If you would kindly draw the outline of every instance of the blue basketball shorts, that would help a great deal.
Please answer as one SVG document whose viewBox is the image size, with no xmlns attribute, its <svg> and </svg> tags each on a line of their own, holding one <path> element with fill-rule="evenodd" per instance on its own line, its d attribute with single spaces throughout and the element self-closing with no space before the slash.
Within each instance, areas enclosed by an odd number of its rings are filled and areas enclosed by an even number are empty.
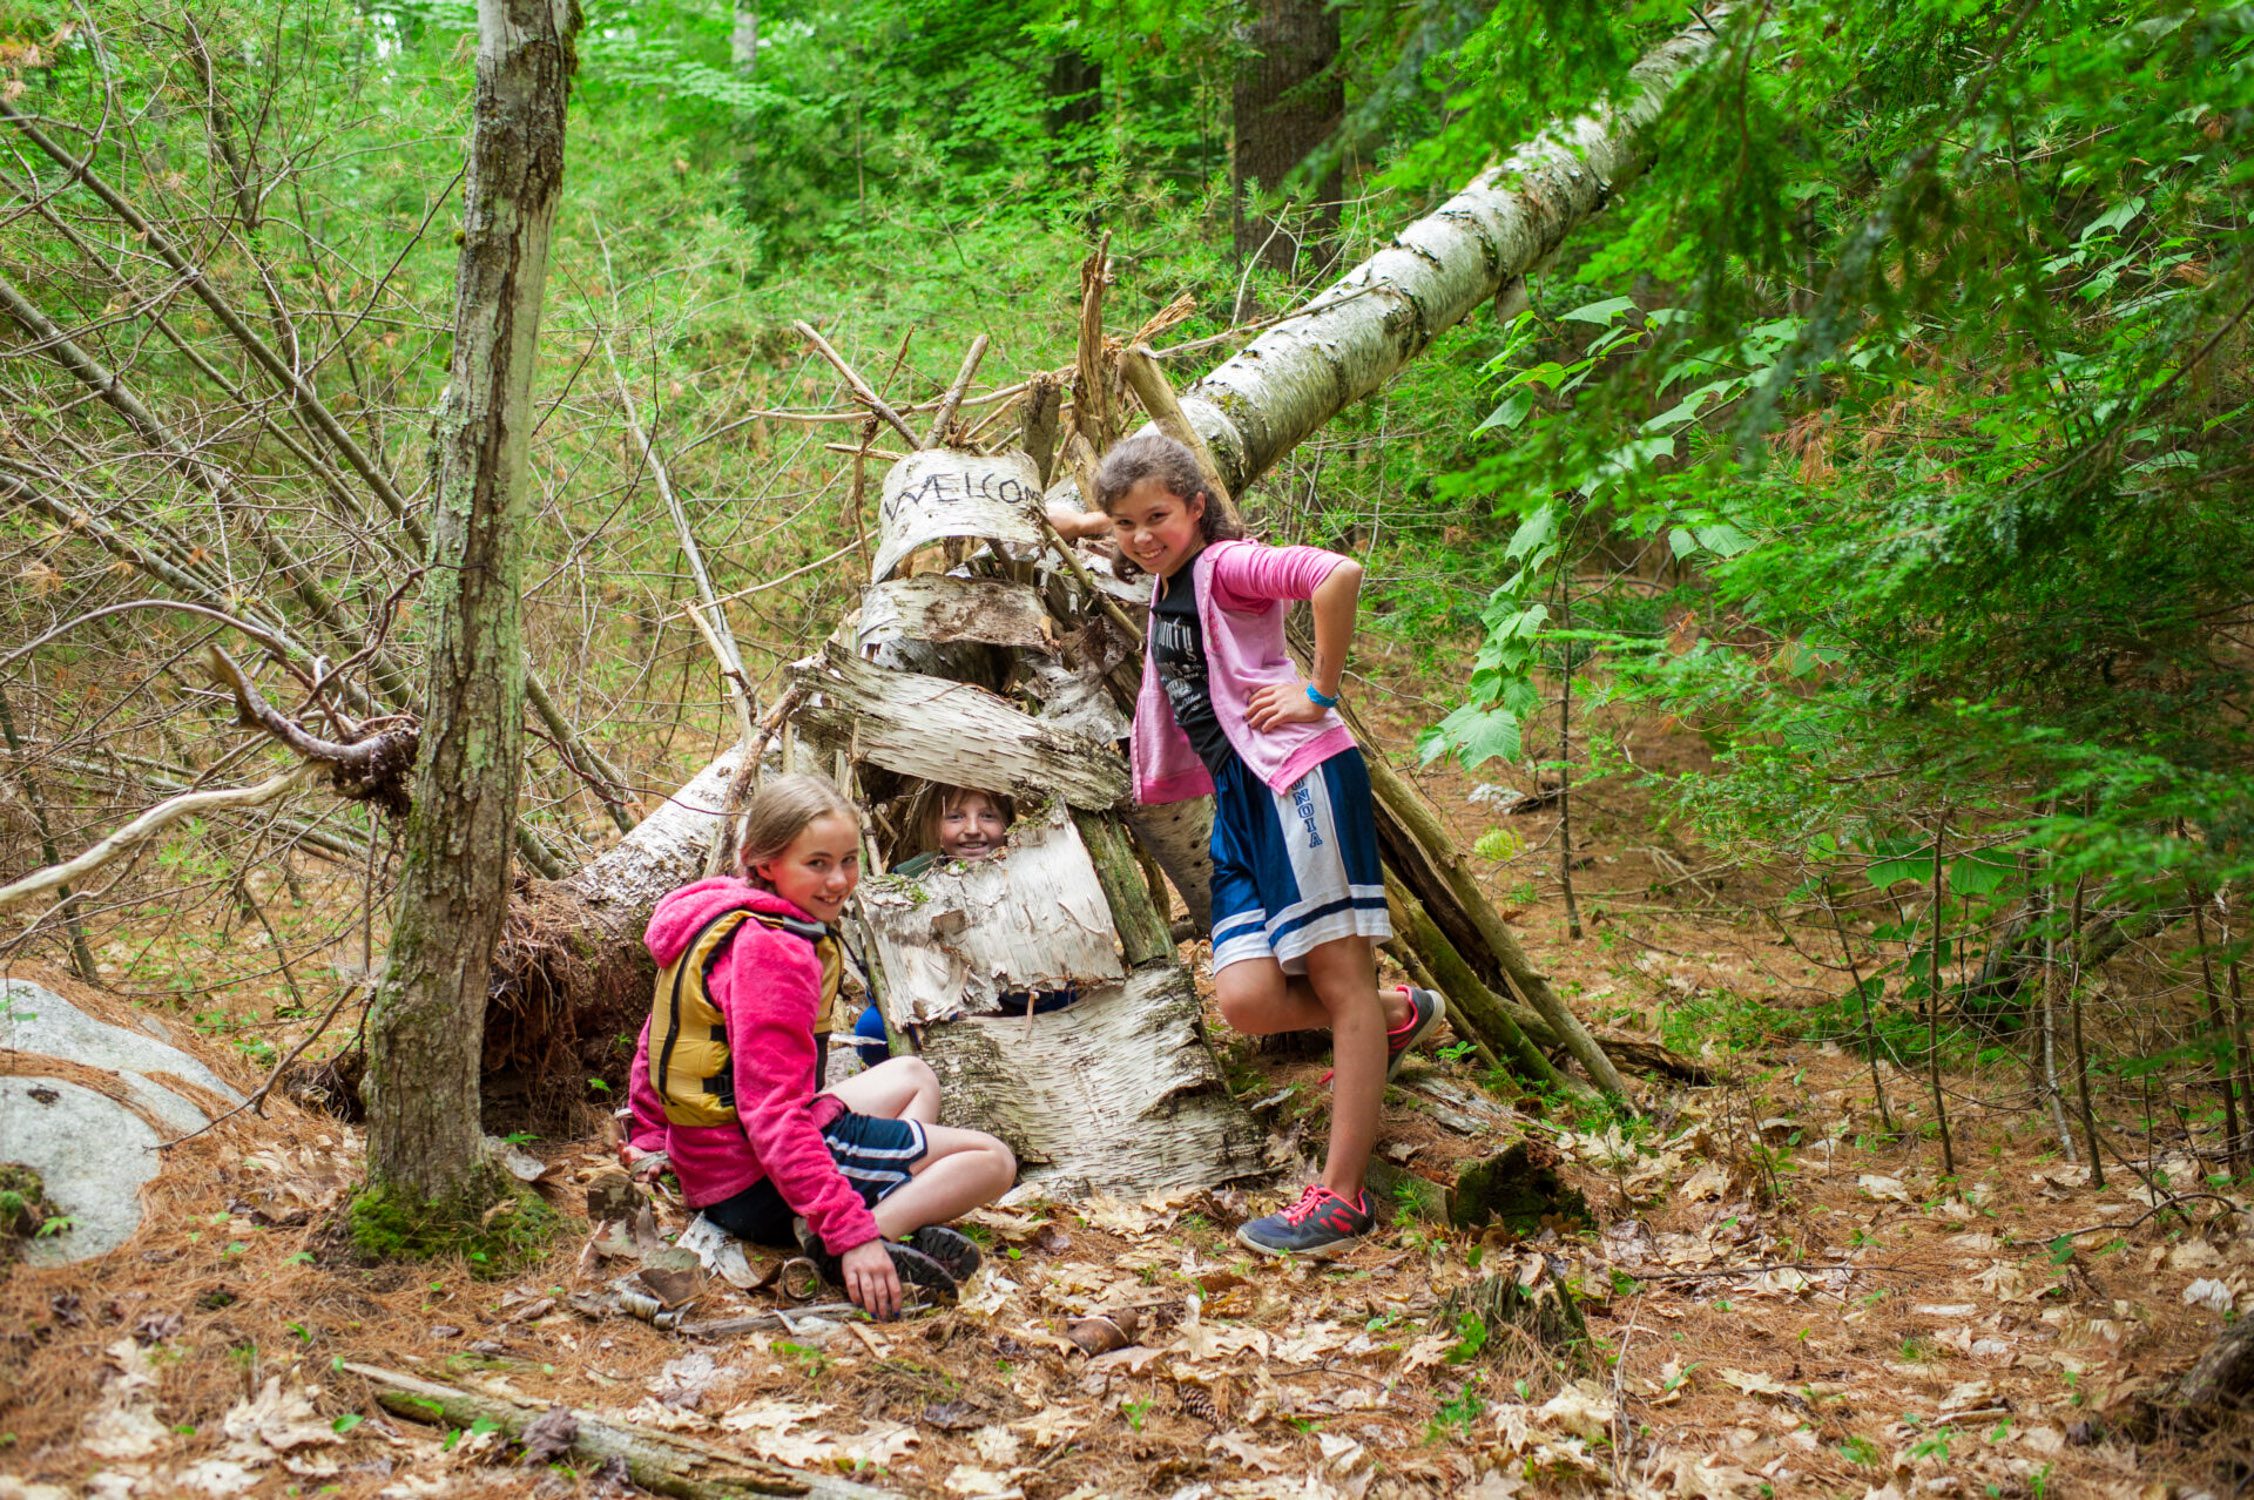
<svg viewBox="0 0 2254 1500">
<path fill-rule="evenodd" d="M 1215 777 L 1215 814 L 1211 841 L 1213 970 L 1244 960 L 1273 958 L 1287 974 L 1305 974 L 1307 953 L 1323 943 L 1357 935 L 1379 943 L 1391 937 L 1368 771 L 1359 748 L 1348 748 L 1320 763 L 1286 790 L 1275 793 L 1234 755 Z"/>
</svg>

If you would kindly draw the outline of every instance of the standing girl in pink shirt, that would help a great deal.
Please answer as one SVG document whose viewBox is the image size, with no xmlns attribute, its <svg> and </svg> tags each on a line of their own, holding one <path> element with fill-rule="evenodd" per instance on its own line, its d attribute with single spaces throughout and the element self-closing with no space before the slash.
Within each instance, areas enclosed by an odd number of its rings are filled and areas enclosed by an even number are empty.
<svg viewBox="0 0 2254 1500">
<path fill-rule="evenodd" d="M 843 955 L 833 930 L 859 879 L 860 828 L 856 812 L 831 783 L 816 775 L 783 775 L 766 779 L 743 817 L 739 842 L 742 876 L 699 880 L 660 899 L 645 938 L 661 974 L 633 1068 L 628 1161 L 666 1152 L 687 1203 L 723 1230 L 754 1243 L 789 1246 L 798 1231 L 824 1273 L 874 1316 L 888 1318 L 900 1309 L 904 1278 L 946 1295 L 977 1266 L 977 1248 L 943 1223 L 1006 1192 L 1017 1172 L 1013 1153 L 989 1134 L 937 1124 L 939 1085 L 929 1065 L 909 1056 L 889 1060 L 818 1092 L 814 1028 L 834 1002 Z"/>
<path fill-rule="evenodd" d="M 1174 439 L 1147 432 L 1117 444 L 1098 467 L 1097 496 L 1127 560 L 1155 576 L 1142 688 L 1133 725 L 1132 758 L 1139 801 L 1156 804 L 1213 794 L 1211 942 L 1215 985 L 1223 1018 L 1250 1035 L 1325 1028 L 1332 1033 L 1335 1065 L 1330 1134 L 1323 1174 L 1291 1206 L 1242 1226 L 1238 1239 L 1260 1253 L 1329 1256 L 1351 1248 L 1375 1223 L 1364 1180 L 1386 1082 L 1406 1053 L 1445 1013 L 1442 996 L 1421 988 L 1377 989 L 1374 944 L 1391 937 L 1367 767 L 1336 707 L 1363 574 L 1359 563 L 1317 548 L 1265 546 L 1241 539 L 1207 495 L 1192 452 Z M 1285 646 L 1285 605 L 1300 598 L 1311 601 L 1316 644 L 1311 681 L 1303 681 Z"/>
</svg>

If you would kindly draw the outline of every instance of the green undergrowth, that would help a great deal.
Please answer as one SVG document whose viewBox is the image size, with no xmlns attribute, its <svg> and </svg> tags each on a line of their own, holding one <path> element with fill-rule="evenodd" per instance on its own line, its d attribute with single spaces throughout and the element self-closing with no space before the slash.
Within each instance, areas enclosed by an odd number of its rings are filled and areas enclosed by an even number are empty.
<svg viewBox="0 0 2254 1500">
<path fill-rule="evenodd" d="M 43 1179 L 37 1171 L 21 1164 L 0 1162 L 0 1266 L 18 1257 L 24 1244 L 43 1235 L 56 1233 L 69 1223 L 45 1196 Z"/>
<path fill-rule="evenodd" d="M 345 1213 L 344 1228 L 355 1249 L 369 1261 L 424 1260 L 460 1255 L 480 1280 L 506 1276 L 539 1256 L 563 1225 L 563 1217 L 534 1191 L 499 1173 L 488 1173 L 456 1199 L 438 1203 L 416 1200 L 396 1188 L 368 1185 L 355 1194 Z"/>
</svg>

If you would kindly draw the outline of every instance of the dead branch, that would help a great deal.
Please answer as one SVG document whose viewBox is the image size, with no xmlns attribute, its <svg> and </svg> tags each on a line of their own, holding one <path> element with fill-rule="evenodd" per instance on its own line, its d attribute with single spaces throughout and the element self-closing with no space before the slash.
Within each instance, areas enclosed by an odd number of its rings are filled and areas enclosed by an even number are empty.
<svg viewBox="0 0 2254 1500">
<path fill-rule="evenodd" d="M 954 381 L 943 396 L 929 434 L 920 446 L 927 449 L 940 446 L 988 347 L 989 337 L 982 333 L 975 338 Z"/>
<path fill-rule="evenodd" d="M 4 277 L 0 277 L 0 307 L 38 340 L 41 351 L 110 406 L 145 441 L 172 459 L 194 482 L 241 522 L 260 556 L 285 578 L 310 615 L 341 641 L 354 640 L 357 632 L 315 572 L 265 520 L 265 509 L 243 494 L 228 473 L 206 461 L 196 447 L 171 430 L 121 377 L 82 348 Z M 403 664 L 382 652 L 370 664 L 379 686 L 396 702 L 412 701 L 411 679 Z"/>
<path fill-rule="evenodd" d="M 1107 229 L 1082 267 L 1083 294 L 1079 325 L 1074 382 L 1074 427 L 1098 456 L 1109 446 L 1115 426 L 1110 387 L 1116 373 L 1110 366 L 1102 322 L 1103 291 L 1110 278 L 1108 252 L 1110 234 Z"/>
<path fill-rule="evenodd" d="M 689 520 L 651 438 L 639 423 L 638 412 L 607 335 L 601 339 L 620 400 L 628 435 L 649 470 L 654 484 L 672 520 L 703 607 L 689 606 L 687 614 L 715 657 L 743 739 L 750 740 L 755 732 L 756 712 L 740 650 L 716 593 Z M 631 831 L 628 823 L 620 831 Z"/>
<path fill-rule="evenodd" d="M 347 1362 L 342 1369 L 374 1386 L 379 1403 L 396 1415 L 414 1421 L 466 1429 L 483 1418 L 513 1442 L 541 1441 L 541 1451 L 552 1459 L 574 1453 L 591 1466 L 613 1459 L 621 1460 L 632 1483 L 648 1490 L 689 1500 L 724 1500 L 767 1495 L 805 1495 L 814 1500 L 881 1500 L 885 1491 L 810 1471 L 794 1470 L 761 1457 L 673 1433 L 641 1428 L 593 1411 L 509 1401 L 372 1365 Z"/>
<path fill-rule="evenodd" d="M 271 706 L 222 648 L 214 644 L 208 649 L 213 670 L 221 685 L 231 691 L 244 727 L 261 728 L 300 755 L 328 768 L 332 788 L 346 800 L 371 801 L 394 817 L 404 817 L 412 806 L 406 778 L 419 752 L 419 724 L 404 715 L 355 727 L 361 736 L 350 743 L 316 737 Z"/>
<path fill-rule="evenodd" d="M 264 805 L 303 787 L 322 766 L 309 760 L 251 787 L 188 792 L 158 804 L 68 862 L 34 872 L 0 890 L 0 907 L 4 907 L 73 881 L 114 861 L 173 823 L 190 816 Z"/>
<path fill-rule="evenodd" d="M 857 398 L 877 416 L 899 432 L 913 450 L 923 446 L 922 440 L 898 413 L 837 352 L 817 330 L 802 320 L 793 325 L 844 377 Z"/>
<path fill-rule="evenodd" d="M 91 169 L 90 162 L 76 159 L 10 103 L 0 99 L 0 114 L 71 177 L 88 187 L 127 224 L 137 239 L 159 256 L 273 380 L 289 391 L 296 403 L 391 512 L 421 544 L 418 531 L 407 518 L 405 504 L 391 480 L 350 435 L 319 396 L 318 392 L 271 348 L 218 291 L 214 283 L 120 193 Z"/>
</svg>

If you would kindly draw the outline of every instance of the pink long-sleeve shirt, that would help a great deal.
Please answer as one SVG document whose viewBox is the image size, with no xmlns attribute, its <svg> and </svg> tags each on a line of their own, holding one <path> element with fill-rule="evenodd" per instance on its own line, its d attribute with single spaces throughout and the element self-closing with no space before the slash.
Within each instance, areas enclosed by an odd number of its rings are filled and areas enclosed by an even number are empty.
<svg viewBox="0 0 2254 1500">
<path fill-rule="evenodd" d="M 722 1126 L 681 1126 L 666 1120 L 662 1094 L 650 1074 L 649 1027 L 645 1024 L 630 1078 L 631 1142 L 644 1149 L 665 1149 L 691 1208 L 718 1203 L 770 1177 L 785 1202 L 805 1219 L 833 1255 L 880 1237 L 871 1212 L 831 1158 L 822 1130 L 846 1109 L 837 1096 L 812 1091 L 817 1049 L 813 1032 L 821 997 L 821 961 L 808 939 L 755 922 L 742 923 L 712 969 L 706 989 L 726 1021 L 738 1121 Z M 646 929 L 645 944 L 661 968 L 680 957 L 706 923 L 738 908 L 813 920 L 784 899 L 732 876 L 692 883 L 661 898 Z"/>
<path fill-rule="evenodd" d="M 1301 546 L 1273 547 L 1248 541 L 1221 541 L 1207 545 L 1191 560 L 1212 705 L 1225 737 L 1250 770 L 1274 791 L 1283 792 L 1316 765 L 1356 743 L 1336 710 L 1326 710 L 1321 718 L 1262 733 L 1245 721 L 1249 699 L 1260 686 L 1299 682 L 1299 672 L 1285 645 L 1286 602 L 1309 598 L 1345 559 L 1321 549 Z M 1138 802 L 1152 804 L 1186 800 L 1213 792 L 1211 776 L 1175 719 L 1158 674 L 1155 654 L 1147 650 L 1131 739 L 1131 760 Z"/>
</svg>

